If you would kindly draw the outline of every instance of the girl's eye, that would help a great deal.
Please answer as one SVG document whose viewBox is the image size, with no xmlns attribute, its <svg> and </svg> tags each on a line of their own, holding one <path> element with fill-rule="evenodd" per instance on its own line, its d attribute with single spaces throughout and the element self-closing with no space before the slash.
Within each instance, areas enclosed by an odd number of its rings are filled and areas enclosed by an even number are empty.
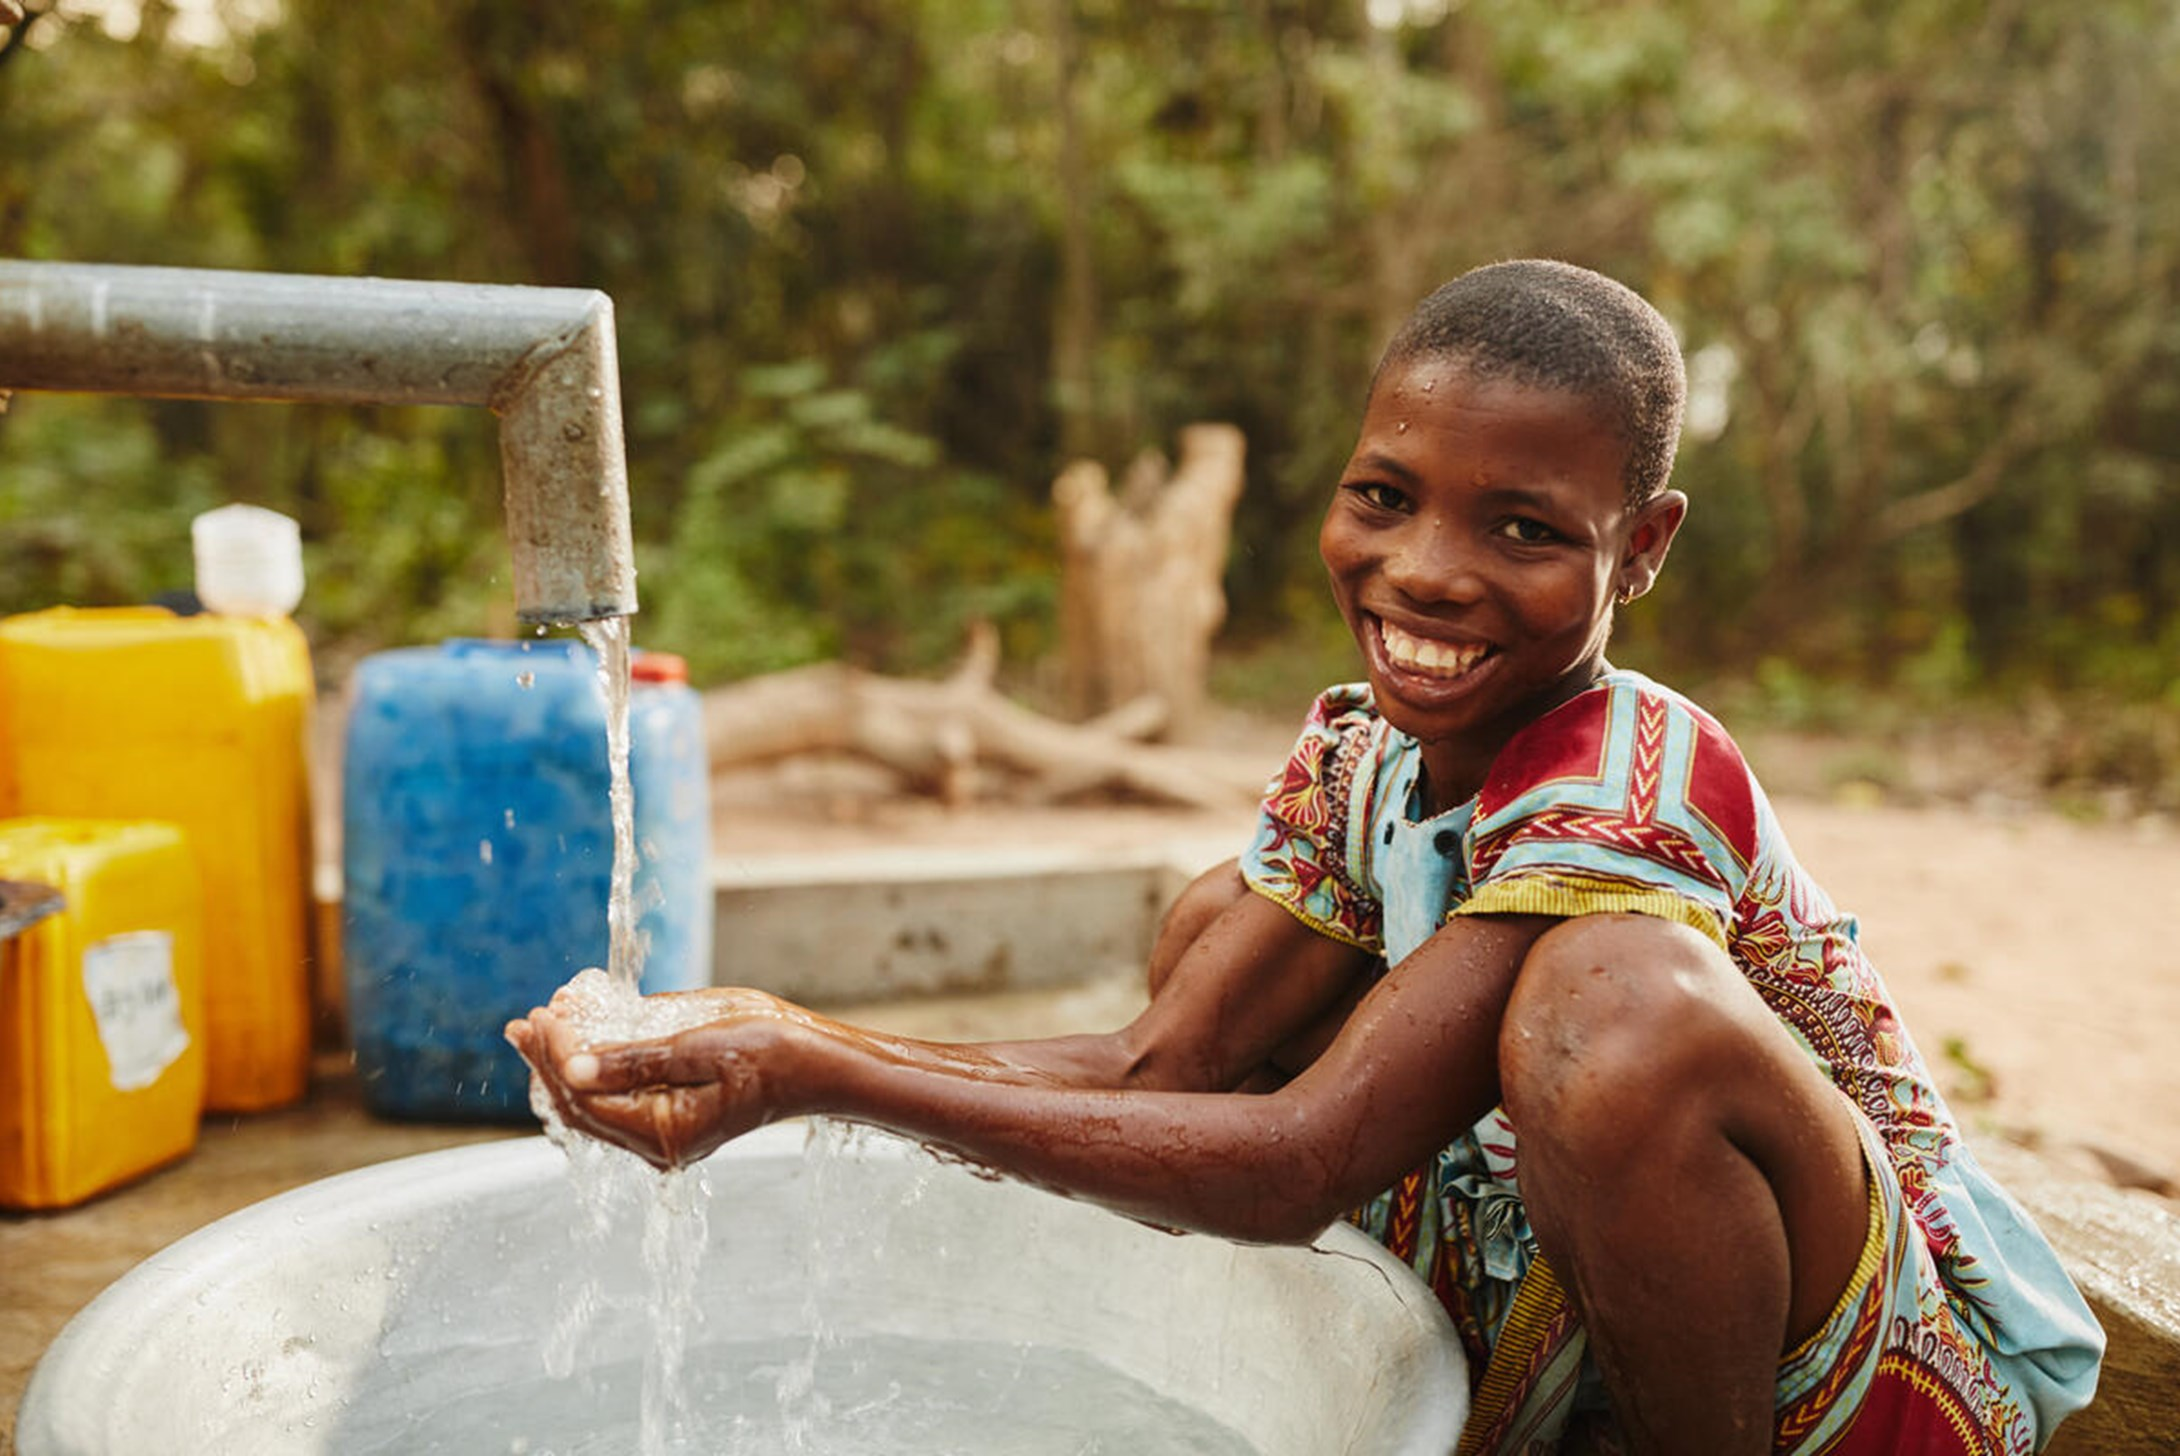
<svg viewBox="0 0 2180 1456">
<path fill-rule="evenodd" d="M 1404 511 L 1408 506 L 1408 498 L 1400 489 L 1381 482 L 1369 481 L 1359 481 L 1343 485 L 1343 489 L 1355 495 L 1371 507 L 1390 512 Z"/>
<path fill-rule="evenodd" d="M 1533 518 L 1517 517 L 1503 522 L 1497 531 L 1500 535 L 1523 544 L 1542 544 L 1558 539 L 1558 533 L 1549 526 Z"/>
</svg>

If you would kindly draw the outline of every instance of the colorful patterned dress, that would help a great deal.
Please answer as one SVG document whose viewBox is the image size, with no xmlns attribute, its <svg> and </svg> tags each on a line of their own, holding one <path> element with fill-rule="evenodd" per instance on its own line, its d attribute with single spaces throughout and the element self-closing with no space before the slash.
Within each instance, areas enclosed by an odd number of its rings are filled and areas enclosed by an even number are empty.
<svg viewBox="0 0 2180 1456">
<path fill-rule="evenodd" d="M 1776 1415 L 1778 1452 L 2029 1453 L 2093 1393 L 2104 1337 L 2041 1234 L 1974 1160 L 1856 938 L 1856 926 L 1799 866 L 1755 779 L 1724 729 L 1692 703 L 1635 672 L 1620 670 L 1523 729 L 1499 754 L 1479 795 L 1464 805 L 1427 817 L 1420 746 L 1376 715 L 1367 686 L 1334 687 L 1319 699 L 1288 766 L 1270 788 L 1244 872 L 1250 885 L 1320 931 L 1399 963 L 1455 914 L 1641 912 L 1691 925 L 1718 943 L 1857 1112 L 1866 1147 L 1873 1217 L 1860 1268 L 1827 1324 L 1781 1362 Z M 1353 1217 L 1433 1285 L 1467 1343 L 1478 1384 L 1462 1454 L 1618 1449 L 1607 1404 L 1578 1319 L 1536 1245 L 1517 1186 L 1517 1134 L 1500 1108 Z"/>
</svg>

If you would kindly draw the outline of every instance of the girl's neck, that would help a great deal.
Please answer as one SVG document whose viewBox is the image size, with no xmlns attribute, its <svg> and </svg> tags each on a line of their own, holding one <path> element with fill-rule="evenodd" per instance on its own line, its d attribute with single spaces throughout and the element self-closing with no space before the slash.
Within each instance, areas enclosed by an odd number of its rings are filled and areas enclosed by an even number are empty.
<svg viewBox="0 0 2180 1456">
<path fill-rule="evenodd" d="M 1479 792 L 1493 764 L 1508 742 L 1529 726 L 1597 684 L 1614 669 L 1600 657 L 1589 674 L 1569 677 L 1557 690 L 1516 717 L 1450 739 L 1419 742 L 1423 770 L 1420 794 L 1424 816 L 1434 817 L 1469 801 Z"/>
</svg>

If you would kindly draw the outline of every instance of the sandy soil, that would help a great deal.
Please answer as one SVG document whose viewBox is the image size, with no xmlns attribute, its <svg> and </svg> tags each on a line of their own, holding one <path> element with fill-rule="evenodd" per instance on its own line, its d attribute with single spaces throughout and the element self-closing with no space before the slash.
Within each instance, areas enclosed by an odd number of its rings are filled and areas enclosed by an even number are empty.
<svg viewBox="0 0 2180 1456">
<path fill-rule="evenodd" d="M 1864 941 L 1926 1059 L 1969 1129 L 2022 1143 L 2088 1175 L 2171 1195 L 2180 1179 L 2180 936 L 2168 921 L 2180 903 L 2180 829 L 2161 819 L 2087 825 L 2017 803 L 1906 808 L 1873 801 L 1860 785 L 1843 794 L 1779 793 L 1777 808 L 1797 851 L 1839 904 L 1858 917 Z M 1249 814 L 1182 813 L 1130 807 L 1012 808 L 989 803 L 954 809 L 877 793 L 875 783 L 839 766 L 721 782 L 719 840 L 763 852 L 816 852 L 910 845 L 1121 845 L 1245 838 Z M 1133 989 L 1086 996 L 1086 1015 L 1126 1016 Z M 1237 750 L 1259 755 L 1267 739 L 1260 733 Z"/>
</svg>

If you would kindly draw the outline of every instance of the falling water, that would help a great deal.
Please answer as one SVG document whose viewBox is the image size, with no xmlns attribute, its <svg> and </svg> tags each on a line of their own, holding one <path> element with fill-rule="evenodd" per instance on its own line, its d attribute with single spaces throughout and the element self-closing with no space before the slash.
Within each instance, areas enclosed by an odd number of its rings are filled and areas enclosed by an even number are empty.
<svg viewBox="0 0 2180 1456">
<path fill-rule="evenodd" d="M 707 1240 L 706 1203 L 710 1188 L 696 1169 L 658 1174 L 632 1155 L 568 1132 L 550 1102 L 533 1086 L 532 1107 L 568 1159 L 571 1184 L 584 1218 L 585 1240 L 597 1251 L 634 1221 L 639 1228 L 652 1339 L 643 1359 L 637 1438 L 639 1456 L 659 1456 L 678 1447 L 690 1413 L 682 1365 L 692 1322 L 702 1318 L 693 1303 L 694 1278 Z M 572 1012 L 587 1041 L 608 1042 L 671 1034 L 682 1026 L 659 1018 L 677 1010 L 669 1003 L 648 1006 L 638 993 L 647 944 L 639 929 L 633 891 L 637 854 L 629 757 L 630 633 L 625 616 L 581 624 L 582 639 L 594 650 L 606 729 L 613 853 L 607 908 L 609 940 L 607 968 L 585 970 L 570 984 Z M 575 1353 L 603 1299 L 596 1274 L 579 1269 L 544 1348 L 547 1373 L 564 1377 L 576 1363 Z"/>
<path fill-rule="evenodd" d="M 643 947 L 634 922 L 633 885 L 636 859 L 633 794 L 629 771 L 629 633 L 627 617 L 610 617 L 581 624 L 581 636 L 598 656 L 597 674 L 604 702 L 610 778 L 610 805 L 614 850 L 608 906 L 609 944 L 608 970 L 619 984 L 634 989 L 642 972 Z"/>
</svg>

